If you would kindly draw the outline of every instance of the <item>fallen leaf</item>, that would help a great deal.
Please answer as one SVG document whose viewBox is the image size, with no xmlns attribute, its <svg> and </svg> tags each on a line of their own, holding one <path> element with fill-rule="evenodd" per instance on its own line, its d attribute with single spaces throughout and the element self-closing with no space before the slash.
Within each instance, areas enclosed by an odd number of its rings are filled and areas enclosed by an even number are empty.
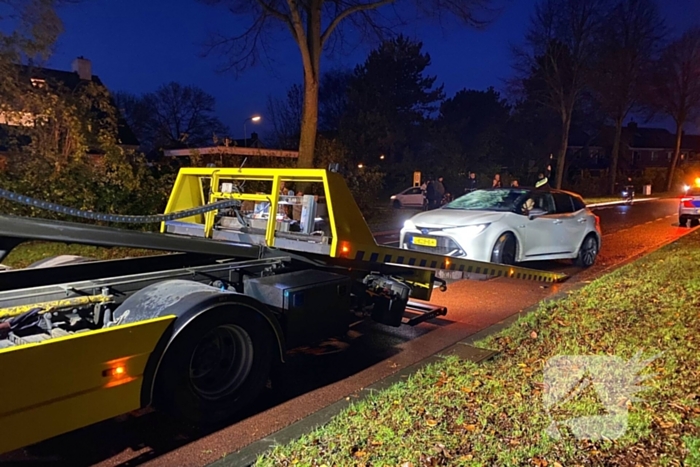
<svg viewBox="0 0 700 467">
<path fill-rule="evenodd" d="M 413 467 L 413 464 L 410 462 L 403 462 L 405 463 L 401 464 L 401 467 Z"/>
<path fill-rule="evenodd" d="M 473 390 L 469 387 L 462 387 L 461 390 L 462 392 L 467 393 L 471 393 L 472 391 Z"/>
<path fill-rule="evenodd" d="M 437 425 L 439 423 L 436 420 L 430 419 L 426 421 L 426 423 L 427 425 L 433 427 Z"/>
<path fill-rule="evenodd" d="M 552 467 L 562 467 L 564 466 L 560 463 L 555 461 L 554 463 L 553 461 Z"/>
<path fill-rule="evenodd" d="M 527 366 L 526 364 L 522 363 L 518 363 L 518 366 L 524 368 Z"/>
<path fill-rule="evenodd" d="M 470 425 L 465 425 L 465 429 L 470 432 L 472 432 L 476 431 L 476 425 L 472 424 L 468 424 Z"/>
<path fill-rule="evenodd" d="M 532 331 L 530 335 L 530 336 L 532 339 L 536 339 L 538 335 L 537 332 L 533 331 Z"/>
<path fill-rule="evenodd" d="M 459 459 L 459 460 L 464 462 L 465 461 L 469 461 L 473 459 L 473 455 L 469 454 L 470 455 L 461 456 Z"/>
<path fill-rule="evenodd" d="M 380 441 L 374 440 L 376 441 L 372 441 L 371 444 L 373 446 L 381 446 L 383 443 Z"/>
<path fill-rule="evenodd" d="M 362 457 L 366 456 L 366 452 L 362 451 L 356 451 L 354 454 L 355 457 Z"/>
</svg>

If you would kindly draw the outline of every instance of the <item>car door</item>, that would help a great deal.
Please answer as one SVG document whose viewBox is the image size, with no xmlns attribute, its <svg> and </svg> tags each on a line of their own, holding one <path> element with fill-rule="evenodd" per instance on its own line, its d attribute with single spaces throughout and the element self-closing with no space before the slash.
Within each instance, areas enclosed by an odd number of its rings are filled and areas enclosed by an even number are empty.
<svg viewBox="0 0 700 467">
<path fill-rule="evenodd" d="M 550 193 L 546 192 L 533 192 L 530 197 L 534 200 L 534 208 L 541 209 L 547 213 L 530 220 L 527 215 L 522 216 L 522 222 L 519 226 L 525 233 L 525 240 L 523 243 L 524 256 L 530 259 L 536 259 L 540 256 L 550 255 L 560 248 L 559 244 L 562 231 L 562 223 L 556 213 L 553 199 Z"/>
<path fill-rule="evenodd" d="M 587 212 L 583 209 L 576 209 L 576 205 L 570 195 L 566 193 L 553 193 L 553 197 L 556 210 L 556 216 L 560 219 L 563 232 L 558 241 L 559 247 L 561 253 L 574 253 L 582 241 L 585 234 L 588 217 Z"/>
<path fill-rule="evenodd" d="M 409 189 L 404 192 L 402 204 L 409 206 L 423 206 L 423 195 L 422 191 L 420 187 L 414 187 Z"/>
</svg>

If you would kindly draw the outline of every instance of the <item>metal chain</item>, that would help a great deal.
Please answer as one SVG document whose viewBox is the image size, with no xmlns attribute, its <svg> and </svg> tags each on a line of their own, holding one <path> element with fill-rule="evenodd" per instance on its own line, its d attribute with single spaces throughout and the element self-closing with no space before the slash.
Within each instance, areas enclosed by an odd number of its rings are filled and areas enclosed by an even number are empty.
<svg viewBox="0 0 700 467">
<path fill-rule="evenodd" d="M 137 216 L 99 213 L 72 208 L 40 200 L 16 193 L 0 188 L 0 197 L 10 201 L 29 206 L 56 212 L 62 214 L 74 216 L 92 220 L 103 221 L 118 223 L 157 223 L 194 216 L 208 212 L 240 205 L 240 201 L 233 199 L 220 201 L 199 207 L 171 213 L 167 214 L 147 215 L 139 215 Z"/>
</svg>

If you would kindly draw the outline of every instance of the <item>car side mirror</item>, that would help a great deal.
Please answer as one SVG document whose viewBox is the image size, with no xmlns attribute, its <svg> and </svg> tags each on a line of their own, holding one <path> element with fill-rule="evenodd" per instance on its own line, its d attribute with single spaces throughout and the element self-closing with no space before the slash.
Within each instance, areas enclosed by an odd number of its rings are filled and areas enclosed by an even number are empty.
<svg viewBox="0 0 700 467">
<path fill-rule="evenodd" d="M 532 220 L 536 218 L 544 215 L 548 213 L 544 210 L 537 208 L 533 208 L 533 209 L 529 211 L 528 216 L 530 220 Z"/>
</svg>

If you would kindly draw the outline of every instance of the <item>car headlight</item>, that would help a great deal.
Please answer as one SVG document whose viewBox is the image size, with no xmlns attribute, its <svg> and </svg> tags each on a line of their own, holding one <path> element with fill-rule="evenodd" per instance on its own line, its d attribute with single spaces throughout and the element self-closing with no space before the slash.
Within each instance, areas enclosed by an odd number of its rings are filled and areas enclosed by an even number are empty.
<svg viewBox="0 0 700 467">
<path fill-rule="evenodd" d="M 486 229 L 490 224 L 487 223 L 483 224 L 470 225 L 461 227 L 457 227 L 449 229 L 445 229 L 445 231 L 459 235 L 461 237 L 465 237 L 472 238 L 476 236 Z"/>
<path fill-rule="evenodd" d="M 390 200 L 394 200 L 396 199 L 396 195 L 392 195 L 390 198 Z"/>
<path fill-rule="evenodd" d="M 404 223 L 404 229 L 411 230 L 416 230 L 416 226 L 415 225 L 411 220 L 406 220 Z"/>
</svg>

